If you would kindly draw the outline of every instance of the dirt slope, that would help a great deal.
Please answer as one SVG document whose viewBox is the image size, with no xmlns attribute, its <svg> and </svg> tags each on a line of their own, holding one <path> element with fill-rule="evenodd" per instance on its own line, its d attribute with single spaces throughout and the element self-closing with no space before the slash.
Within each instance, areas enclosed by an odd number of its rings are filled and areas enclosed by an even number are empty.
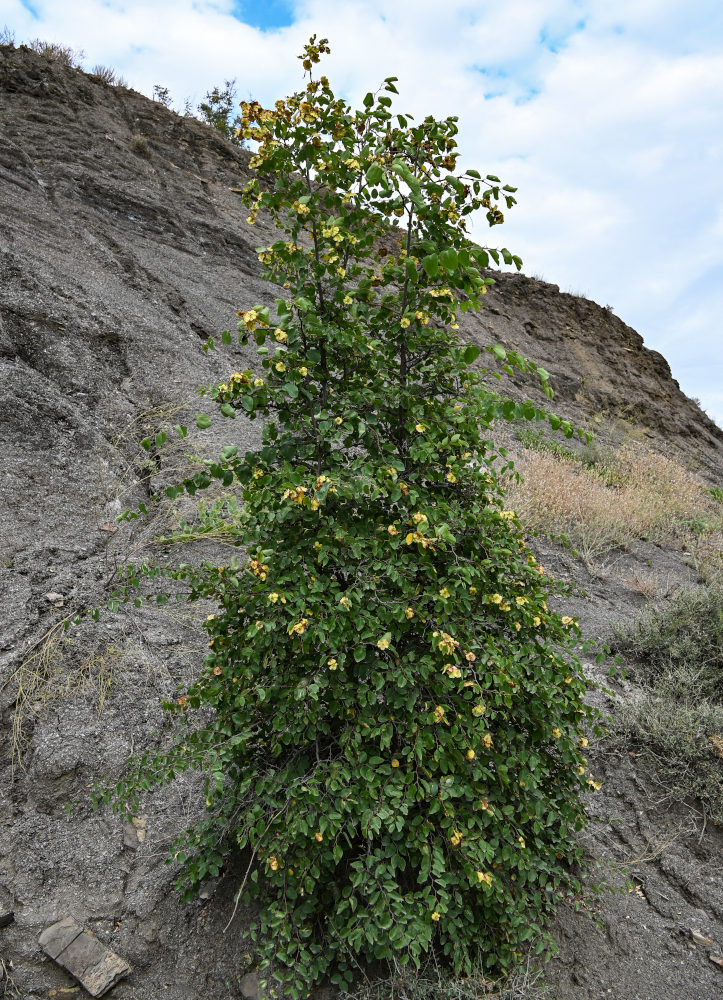
<svg viewBox="0 0 723 1000">
<path fill-rule="evenodd" d="M 197 631 L 187 617 L 143 611 L 70 632 L 71 641 L 35 645 L 75 604 L 101 601 L 117 560 L 143 541 L 131 525 L 112 530 L 119 509 L 144 499 L 149 473 L 138 440 L 195 412 L 194 388 L 253 361 L 252 355 L 204 355 L 204 339 L 235 323 L 235 309 L 273 300 L 273 291 L 262 284 L 254 248 L 273 238 L 263 219 L 252 229 L 236 192 L 247 176 L 247 155 L 194 119 L 184 119 L 130 91 L 54 65 L 26 49 L 0 48 L 0 615 L 0 706 L 4 737 L 0 752 L 0 910 L 13 909 L 16 921 L 0 931 L 0 957 L 14 962 L 18 996 L 43 997 L 71 985 L 67 975 L 41 956 L 36 940 L 42 928 L 69 913 L 110 943 L 135 970 L 111 995 L 139 1000 L 237 997 L 245 968 L 244 915 L 239 913 L 225 934 L 235 884 L 232 873 L 197 903 L 180 909 L 169 890 L 173 872 L 162 863 L 173 836 L 198 810 L 198 785 L 183 781 L 148 802 L 146 828 L 125 830 L 118 818 L 89 809 L 89 785 L 102 774 L 120 774 L 128 753 L 161 738 L 160 698 L 169 698 L 198 662 Z M 627 1000 L 713 1000 L 723 986 L 723 973 L 689 943 L 691 925 L 723 943 L 721 833 L 710 829 L 699 839 L 684 810 L 680 814 L 657 807 L 634 759 L 600 761 L 611 779 L 591 807 L 605 818 L 589 835 L 591 854 L 619 865 L 665 844 L 653 859 L 635 867 L 646 872 L 644 889 L 603 903 L 598 927 L 570 911 L 557 924 L 562 953 L 549 974 L 559 1000 L 611 996 Z M 662 357 L 645 348 L 640 337 L 606 309 L 523 276 L 502 276 L 480 318 L 467 319 L 463 335 L 481 342 L 502 341 L 543 363 L 553 375 L 557 409 L 581 422 L 598 413 L 635 422 L 651 440 L 679 451 L 707 477 L 721 482 L 723 434 L 679 389 Z M 633 609 L 635 600 L 621 588 L 590 581 L 592 598 L 576 609 L 591 631 L 604 632 L 610 620 Z M 668 559 L 672 576 L 688 572 L 675 557 L 641 550 L 630 560 Z M 232 427 L 239 443 L 251 446 L 259 428 L 240 419 Z M 200 446 L 214 447 L 213 433 L 205 433 Z"/>
</svg>

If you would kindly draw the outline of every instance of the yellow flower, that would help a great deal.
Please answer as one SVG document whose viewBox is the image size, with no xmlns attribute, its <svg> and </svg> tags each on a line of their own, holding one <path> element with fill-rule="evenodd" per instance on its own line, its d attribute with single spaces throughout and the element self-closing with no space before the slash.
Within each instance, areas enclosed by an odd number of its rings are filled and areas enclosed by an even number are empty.
<svg viewBox="0 0 723 1000">
<path fill-rule="evenodd" d="M 344 278 L 346 274 L 346 271 L 344 267 L 339 266 L 335 269 L 337 274 L 340 278 Z"/>
<path fill-rule="evenodd" d="M 329 669 L 333 671 L 337 669 L 338 665 L 336 658 L 332 657 L 327 662 Z"/>
<path fill-rule="evenodd" d="M 299 368 L 299 374 L 305 377 L 308 373 L 308 369 L 304 366 L 303 366 Z"/>
<path fill-rule="evenodd" d="M 486 712 L 486 708 L 483 704 L 479 703 L 474 706 L 472 710 L 472 715 L 476 717 L 480 717 Z"/>
<path fill-rule="evenodd" d="M 426 429 L 425 425 L 421 424 L 422 423 L 417 423 L 415 426 L 416 431 L 420 433 L 423 433 Z"/>
<path fill-rule="evenodd" d="M 517 632 L 518 630 L 518 633 L 521 629 L 521 624 L 518 622 L 514 622 L 514 626 Z"/>
<path fill-rule="evenodd" d="M 522 836 L 518 836 L 518 842 L 523 850 L 526 846 L 525 840 Z"/>
<path fill-rule="evenodd" d="M 432 911 L 431 917 L 432 921 L 437 922 L 440 920 L 440 914 L 438 911 L 434 911 L 433 913 Z"/>
<path fill-rule="evenodd" d="M 603 784 L 599 781 L 588 778 L 586 783 L 596 790 L 600 790 Z"/>
<path fill-rule="evenodd" d="M 276 592 L 272 592 L 272 593 L 268 595 L 268 601 L 274 604 L 278 602 L 279 598 L 279 594 Z"/>
<path fill-rule="evenodd" d="M 434 714 L 434 721 L 437 723 L 441 722 L 445 712 L 444 708 L 439 705 L 435 707 Z"/>
<path fill-rule="evenodd" d="M 254 387 L 258 388 L 262 387 L 264 383 L 262 378 L 257 377 L 253 379 L 253 383 Z"/>
<path fill-rule="evenodd" d="M 459 846 L 463 838 L 462 831 L 455 829 L 450 837 L 450 841 L 453 846 Z"/>
<path fill-rule="evenodd" d="M 578 745 L 582 748 L 588 746 L 589 742 L 587 738 L 585 737 L 581 737 L 578 742 Z"/>
<path fill-rule="evenodd" d="M 315 510 L 319 509 L 320 505 L 320 501 L 316 499 L 311 499 L 309 505 L 311 510 Z"/>
<path fill-rule="evenodd" d="M 468 761 L 471 761 L 475 759 L 475 751 L 472 749 L 468 749 L 466 753 L 466 757 Z"/>
<path fill-rule="evenodd" d="M 483 736 L 482 741 L 486 748 L 489 749 L 493 746 L 493 739 L 492 734 L 488 733 Z"/>
<path fill-rule="evenodd" d="M 558 739 L 562 736 L 562 732 L 561 731 L 558 727 L 554 727 L 552 731 L 552 734 L 553 738 Z"/>
<path fill-rule="evenodd" d="M 412 519 L 415 524 L 419 524 L 428 520 L 427 515 L 421 512 L 417 512 L 413 515 Z"/>
<path fill-rule="evenodd" d="M 279 342 L 282 343 L 286 342 L 288 338 L 288 334 L 282 328 L 277 328 L 274 332 L 275 339 Z"/>
<path fill-rule="evenodd" d="M 582 775 L 586 772 L 586 768 L 583 765 L 579 765 L 577 769 L 577 774 Z"/>
<path fill-rule="evenodd" d="M 414 615 L 414 611 L 411 607 L 407 607 L 405 610 L 405 616 L 408 620 L 415 616 Z"/>
<path fill-rule="evenodd" d="M 351 305 L 353 301 L 352 297 L 350 295 L 346 294 L 343 299 L 343 304 L 347 305 Z"/>
<path fill-rule="evenodd" d="M 478 883 L 484 883 L 491 886 L 492 878 L 491 873 L 485 873 L 478 870 L 476 873 Z"/>
<path fill-rule="evenodd" d="M 451 471 L 446 474 L 446 480 L 451 483 L 455 483 L 457 482 L 457 478 L 455 474 Z"/>
<path fill-rule="evenodd" d="M 286 365 L 282 362 L 280 361 L 275 364 L 275 370 L 281 373 L 286 370 Z"/>
<path fill-rule="evenodd" d="M 501 595 L 495 592 L 490 599 L 491 602 L 498 605 L 502 603 L 503 599 Z"/>
<path fill-rule="evenodd" d="M 478 592 L 477 588 L 474 586 L 470 586 L 469 589 L 469 593 L 471 596 L 475 596 Z"/>
<path fill-rule="evenodd" d="M 401 328 L 404 329 L 408 328 L 410 325 L 410 321 L 407 317 L 403 317 L 400 323 Z"/>
<path fill-rule="evenodd" d="M 572 624 L 574 620 L 571 616 L 563 616 L 561 619 L 562 623 L 566 625 Z"/>
<path fill-rule="evenodd" d="M 398 530 L 394 524 L 388 526 L 387 530 L 389 534 L 393 536 L 398 534 Z"/>
<path fill-rule="evenodd" d="M 456 665 L 452 664 L 446 664 L 443 668 L 443 672 L 447 673 L 450 678 L 457 678 L 461 677 L 461 670 Z"/>
<path fill-rule="evenodd" d="M 308 619 L 303 618 L 287 630 L 290 635 L 303 635 L 306 630 L 308 623 Z"/>
<path fill-rule="evenodd" d="M 317 842 L 322 842 L 323 840 L 323 834 L 320 832 L 316 832 L 314 836 Z"/>
<path fill-rule="evenodd" d="M 539 616 L 534 616 L 533 619 L 533 626 L 537 627 L 541 624 L 541 620 Z"/>
<path fill-rule="evenodd" d="M 343 422 L 343 418 L 341 417 L 336 417 L 334 423 L 338 426 L 342 424 Z"/>
<path fill-rule="evenodd" d="M 349 598 L 345 595 L 339 599 L 339 604 L 348 610 L 351 606 L 351 602 Z"/>
<path fill-rule="evenodd" d="M 398 768 L 400 765 L 399 766 L 399 761 L 397 758 L 393 758 L 391 762 L 391 766 L 394 768 Z"/>
<path fill-rule="evenodd" d="M 522 606 L 527 603 L 528 599 L 527 597 L 521 596 L 516 596 L 515 600 L 518 606 Z"/>
<path fill-rule="evenodd" d="M 450 596 L 450 592 L 448 588 L 444 587 L 439 590 L 439 595 L 445 600 L 449 598 Z"/>
<path fill-rule="evenodd" d="M 270 868 L 274 871 L 278 870 L 279 866 L 278 861 L 275 856 L 270 856 L 268 859 L 268 864 Z"/>
<path fill-rule="evenodd" d="M 509 612 L 511 609 L 511 605 L 507 602 L 502 602 L 504 603 L 500 604 L 500 609 L 504 612 Z"/>
<path fill-rule="evenodd" d="M 476 656 L 475 654 L 471 652 L 467 652 L 465 655 L 466 660 L 471 663 L 475 662 L 476 660 Z"/>
<path fill-rule="evenodd" d="M 384 636 L 378 640 L 377 643 L 378 648 L 382 650 L 386 650 L 390 645 L 390 640 L 385 636 Z"/>
</svg>

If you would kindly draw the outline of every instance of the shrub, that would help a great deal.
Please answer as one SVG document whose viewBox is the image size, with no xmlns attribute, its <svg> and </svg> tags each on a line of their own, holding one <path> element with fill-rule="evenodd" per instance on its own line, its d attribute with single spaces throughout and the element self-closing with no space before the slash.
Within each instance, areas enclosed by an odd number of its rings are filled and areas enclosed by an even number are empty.
<svg viewBox="0 0 723 1000">
<path fill-rule="evenodd" d="M 723 631 L 723 586 L 682 590 L 668 602 L 644 611 L 635 622 L 620 626 L 616 631 L 616 648 L 630 660 L 632 674 L 645 688 L 644 698 L 620 712 L 616 725 L 619 737 L 642 747 L 654 755 L 657 769 L 675 798 L 695 796 L 700 800 L 705 811 L 718 821 L 723 821 Z"/>
<path fill-rule="evenodd" d="M 134 154 L 144 159 L 149 160 L 151 159 L 152 153 L 150 145 L 147 138 L 141 134 L 132 135 L 130 142 L 130 148 Z"/>
<path fill-rule="evenodd" d="M 15 40 L 15 32 L 6 25 L 5 25 L 0 32 L 0 45 L 7 46 L 14 46 Z"/>
<path fill-rule="evenodd" d="M 35 39 L 27 43 L 28 47 L 45 58 L 50 62 L 54 62 L 68 68 L 80 68 L 83 59 L 85 55 L 82 50 L 74 50 L 72 47 L 52 42 L 47 42 L 40 39 Z"/>
<path fill-rule="evenodd" d="M 392 77 L 355 112 L 312 72 L 327 44 L 311 40 L 303 55 L 307 88 L 269 109 L 244 101 L 239 137 L 259 143 L 245 195 L 251 222 L 264 210 L 279 226 L 280 238 L 259 250 L 266 278 L 281 287 L 274 312 L 259 305 L 240 312 L 239 341 L 256 340 L 262 374 L 244 370 L 203 391 L 224 418 L 265 417 L 262 448 L 242 457 L 233 446 L 166 494 L 194 493 L 214 482 L 243 484 L 244 507 L 231 511 L 238 552 L 223 565 L 128 568 L 128 586 L 114 600 L 141 600 L 132 589 L 144 576 L 181 579 L 194 599 L 212 599 L 218 605 L 205 624 L 210 645 L 202 676 L 168 708 L 180 721 L 178 739 L 168 751 L 149 751 L 105 798 L 134 811 L 141 792 L 193 767 L 206 774 L 206 818 L 178 838 L 171 852 L 182 897 L 189 900 L 235 848 L 245 851 L 247 869 L 237 899 L 256 906 L 253 930 L 260 967 L 268 966 L 288 997 L 303 997 L 321 980 L 348 987 L 361 963 L 418 967 L 431 951 L 457 974 L 510 969 L 528 941 L 543 950 L 542 927 L 564 889 L 574 883 L 569 864 L 580 856 L 573 837 L 585 820 L 579 793 L 593 783 L 581 752 L 593 711 L 584 702 L 586 684 L 574 652 L 580 633 L 574 621 L 548 610 L 549 579 L 542 576 L 503 493 L 511 470 L 487 435 L 495 418 L 560 418 L 496 395 L 472 365 L 481 351 L 456 340 L 458 314 L 481 306 L 490 262 L 522 263 L 508 252 L 474 246 L 466 235 L 467 216 L 482 207 L 493 226 L 514 203 L 514 189 L 474 170 L 457 171 L 456 119 L 420 121 L 391 113 Z M 493 345 L 489 360 L 548 377 L 518 355 Z"/>
<path fill-rule="evenodd" d="M 116 72 L 112 67 L 108 67 L 98 64 L 92 68 L 91 74 L 99 79 L 103 82 L 112 85 L 117 82 Z"/>
<path fill-rule="evenodd" d="M 159 84 L 155 84 L 153 88 L 153 100 L 158 102 L 165 107 L 170 109 L 172 105 L 172 99 L 168 88 Z"/>
<path fill-rule="evenodd" d="M 232 117 L 236 93 L 235 80 L 225 80 L 223 88 L 215 86 L 206 94 L 205 100 L 200 103 L 197 108 L 202 120 L 216 129 L 228 140 L 237 144 L 242 144 L 238 134 L 239 116 Z"/>
</svg>

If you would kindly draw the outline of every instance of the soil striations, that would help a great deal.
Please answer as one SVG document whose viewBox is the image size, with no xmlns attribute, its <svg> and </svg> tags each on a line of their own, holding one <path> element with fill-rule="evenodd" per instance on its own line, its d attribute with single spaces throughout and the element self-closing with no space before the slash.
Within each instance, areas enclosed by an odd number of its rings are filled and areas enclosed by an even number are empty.
<svg viewBox="0 0 723 1000">
<path fill-rule="evenodd" d="M 180 908 L 172 893 L 173 867 L 163 864 L 175 834 L 196 817 L 203 803 L 198 783 L 188 776 L 149 800 L 135 825 L 90 807 L 91 784 L 104 775 L 120 777 L 128 755 L 163 741 L 165 721 L 159 700 L 171 698 L 201 661 L 199 630 L 187 612 L 134 611 L 62 632 L 64 615 L 106 601 L 119 559 L 145 550 L 140 528 L 114 522 L 120 510 L 146 499 L 150 485 L 174 471 L 138 447 L 141 439 L 177 422 L 193 424 L 195 388 L 255 362 L 251 349 L 205 354 L 200 345 L 236 323 L 235 310 L 273 301 L 274 289 L 262 283 L 255 248 L 275 238 L 267 220 L 250 227 L 237 191 L 248 177 L 248 155 L 193 118 L 184 118 L 130 90 L 55 64 L 24 48 L 0 47 L 0 710 L 5 738 L 0 746 L 0 914 L 15 913 L 0 930 L 0 957 L 12 964 L 16 995 L 0 975 L 0 993 L 39 999 L 74 986 L 66 970 L 46 959 L 37 941 L 43 929 L 70 916 L 131 965 L 132 973 L 112 989 L 114 997 L 142 1000 L 239 997 L 250 972 L 244 913 L 232 914 L 237 874 L 230 870 L 195 903 Z M 556 923 L 561 952 L 548 975 L 558 1000 L 674 1000 L 714 1000 L 723 986 L 723 973 L 690 931 L 723 948 L 721 830 L 694 826 L 687 810 L 656 807 L 655 780 L 628 757 L 599 762 L 609 781 L 591 807 L 601 818 L 587 837 L 591 856 L 609 866 L 613 883 L 632 865 L 635 889 L 600 902 L 596 925 L 570 908 Z M 500 342 L 540 362 L 551 373 L 557 412 L 583 425 L 600 416 L 619 421 L 661 447 L 678 452 L 709 481 L 721 483 L 723 433 L 681 392 L 664 359 L 610 311 L 525 276 L 501 275 L 480 316 L 464 318 L 463 335 L 481 343 Z M 573 611 L 600 631 L 636 605 L 621 586 L 586 579 L 591 596 Z M 678 556 L 645 546 L 625 558 L 645 566 L 662 559 L 671 578 L 688 573 Z M 259 426 L 240 417 L 222 430 L 243 448 L 258 442 Z M 196 452 L 217 445 L 214 429 L 194 435 Z M 511 389 L 522 396 L 532 389 L 521 383 Z"/>
</svg>

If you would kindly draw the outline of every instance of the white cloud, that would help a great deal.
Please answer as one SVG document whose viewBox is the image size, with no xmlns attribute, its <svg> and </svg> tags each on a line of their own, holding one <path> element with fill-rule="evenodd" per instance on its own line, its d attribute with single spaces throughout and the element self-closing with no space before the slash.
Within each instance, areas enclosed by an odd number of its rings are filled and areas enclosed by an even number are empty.
<svg viewBox="0 0 723 1000">
<path fill-rule="evenodd" d="M 87 63 L 113 65 L 138 89 L 150 94 L 155 83 L 167 85 L 179 105 L 189 95 L 195 103 L 211 85 L 236 76 L 240 96 L 252 95 L 266 102 L 299 86 L 297 53 L 312 31 L 330 38 L 333 51 L 324 68 L 339 91 L 355 102 L 388 75 L 399 76 L 398 110 L 459 116 L 463 163 L 495 172 L 519 187 L 519 204 L 502 229 L 478 233 L 480 240 L 499 239 L 524 258 L 528 271 L 614 306 L 616 313 L 636 327 L 650 346 L 662 350 L 686 389 L 719 414 L 723 341 L 718 324 L 721 303 L 711 282 L 698 279 L 722 266 L 723 194 L 720 189 L 723 159 L 723 4 L 718 0 L 590 0 L 510 0 L 503 5 L 481 0 L 297 0 L 294 25 L 265 34 L 232 17 L 233 0 L 158 0 L 152 4 L 131 0 L 34 0 L 38 21 L 16 0 L 0 0 L 0 22 L 15 28 L 19 39 L 37 35 L 86 49 Z"/>
</svg>

